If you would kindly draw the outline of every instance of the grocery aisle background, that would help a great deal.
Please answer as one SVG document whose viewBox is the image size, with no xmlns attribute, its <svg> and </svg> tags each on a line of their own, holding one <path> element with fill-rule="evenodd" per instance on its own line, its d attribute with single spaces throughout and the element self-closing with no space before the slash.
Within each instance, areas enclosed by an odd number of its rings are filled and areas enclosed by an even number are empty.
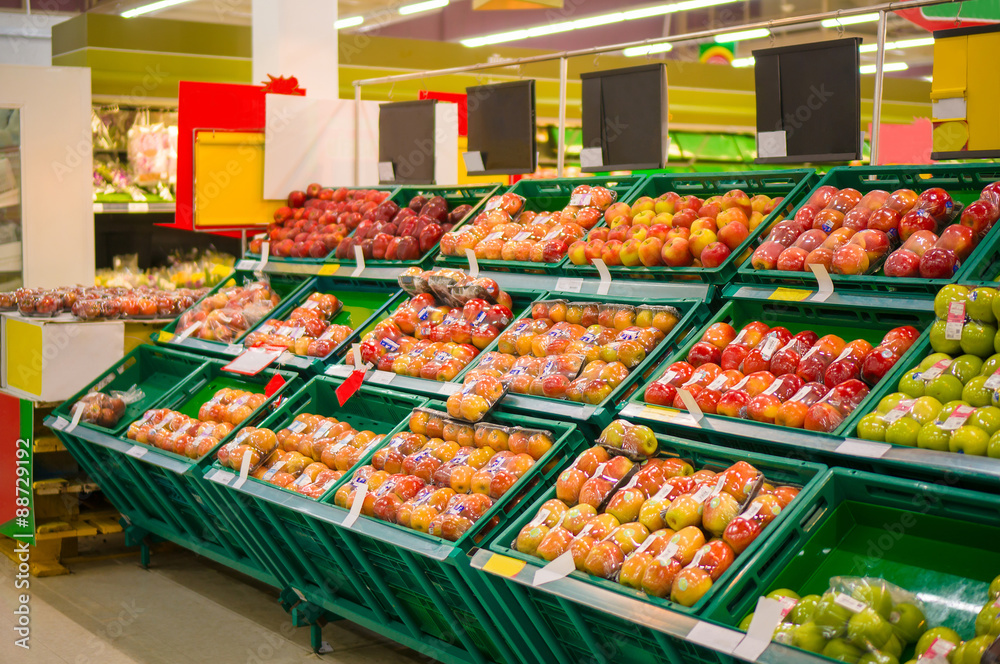
<svg viewBox="0 0 1000 664">
<path fill-rule="evenodd" d="M 295 628 L 273 594 L 251 580 L 203 560 L 188 551 L 156 553 L 150 570 L 140 568 L 137 555 L 75 563 L 72 575 L 30 579 L 32 623 L 31 648 L 26 658 L 10 637 L 0 640 L 0 662 L 26 662 L 30 664 L 164 664 L 214 662 L 221 664 L 290 664 L 302 662 L 408 664 L 430 660 L 349 622 L 328 624 L 322 634 L 334 651 L 320 656 L 311 651 L 308 628 Z M 2 593 L 0 631 L 13 635 L 12 590 Z M 15 565 L 6 558 L 0 558 L 0 584 L 13 590 Z"/>
</svg>

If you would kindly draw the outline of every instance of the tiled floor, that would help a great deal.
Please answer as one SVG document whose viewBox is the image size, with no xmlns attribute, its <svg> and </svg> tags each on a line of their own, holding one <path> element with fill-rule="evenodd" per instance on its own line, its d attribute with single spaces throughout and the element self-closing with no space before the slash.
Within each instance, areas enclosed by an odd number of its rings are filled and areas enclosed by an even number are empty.
<svg viewBox="0 0 1000 664">
<path fill-rule="evenodd" d="M 318 656 L 311 651 L 308 628 L 294 628 L 272 593 L 185 551 L 155 554 L 150 570 L 141 569 L 136 556 L 74 563 L 71 575 L 30 580 L 31 646 L 30 652 L 14 646 L 14 598 L 23 591 L 14 589 L 14 564 L 0 555 L 0 664 L 168 664 L 191 663 L 234 664 L 290 664 L 302 662 L 324 662 L 330 664 L 428 664 L 427 659 L 346 621 L 326 625 L 322 635 L 334 651 Z"/>
</svg>

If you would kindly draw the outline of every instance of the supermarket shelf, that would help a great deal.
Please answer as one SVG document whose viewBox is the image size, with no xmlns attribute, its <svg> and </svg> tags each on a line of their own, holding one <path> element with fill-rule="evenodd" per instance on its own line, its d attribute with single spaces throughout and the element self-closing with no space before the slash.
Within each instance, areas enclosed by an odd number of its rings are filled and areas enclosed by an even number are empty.
<svg viewBox="0 0 1000 664">
<path fill-rule="evenodd" d="M 408 392 L 426 395 L 439 395 L 447 397 L 461 389 L 461 384 L 456 382 L 440 382 L 424 379 L 398 375 L 392 372 L 371 369 L 365 374 L 364 383 L 372 385 L 385 385 Z M 337 364 L 328 367 L 323 373 L 328 376 L 338 378 L 347 378 L 354 370 L 353 365 Z"/>
<path fill-rule="evenodd" d="M 721 651 L 729 655 L 743 637 L 743 633 L 729 628 L 715 626 L 688 615 L 673 612 L 637 598 L 630 598 L 569 577 L 545 583 L 545 592 L 574 603 L 595 608 L 605 612 L 643 625 L 648 628 L 676 638 L 698 643 L 695 639 L 688 638 L 693 629 L 708 624 L 713 631 L 713 645 L 722 645 Z M 807 652 L 772 643 L 756 661 L 768 664 L 815 664 L 822 659 Z M 473 568 L 492 574 L 487 565 L 495 556 L 506 561 L 515 560 L 480 548 L 473 556 L 470 564 Z M 503 576 L 524 586 L 533 587 L 535 567 L 525 565 L 513 574 Z"/>
<path fill-rule="evenodd" d="M 143 202 L 121 203 L 102 203 L 96 202 L 92 205 L 94 214 L 107 213 L 127 213 L 131 214 L 152 213 L 174 213 L 177 205 L 173 202 L 161 202 L 147 203 Z"/>
<path fill-rule="evenodd" d="M 902 297 L 898 295 L 869 292 L 835 291 L 821 302 L 831 306 L 903 309 L 911 311 L 933 311 L 933 296 L 914 293 L 909 293 Z M 726 288 L 726 297 L 761 300 L 790 300 L 813 302 L 815 292 L 804 289 L 769 286 L 739 286 L 738 289 Z M 808 292 L 813 294 L 801 295 Z"/>
</svg>

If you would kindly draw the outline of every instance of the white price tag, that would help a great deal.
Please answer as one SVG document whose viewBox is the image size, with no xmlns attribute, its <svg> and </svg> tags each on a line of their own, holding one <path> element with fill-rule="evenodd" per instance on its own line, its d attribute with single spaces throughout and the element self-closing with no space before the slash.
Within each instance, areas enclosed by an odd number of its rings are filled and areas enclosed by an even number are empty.
<svg viewBox="0 0 1000 664">
<path fill-rule="evenodd" d="M 611 284 L 611 275 L 606 265 L 602 259 L 594 259 L 593 264 L 597 270 L 600 276 L 600 282 L 597 289 L 597 294 L 605 295 L 609 292 Z"/>
<path fill-rule="evenodd" d="M 468 173 L 480 173 L 485 171 L 484 158 L 483 154 L 479 151 L 463 152 L 463 158 L 466 169 Z"/>
<path fill-rule="evenodd" d="M 479 269 L 478 261 L 474 250 L 470 248 L 465 248 L 465 255 L 468 261 L 469 266 L 468 273 L 470 277 L 474 278 L 478 277 Z"/>
<path fill-rule="evenodd" d="M 890 410 L 883 418 L 885 423 L 892 423 L 900 419 L 909 412 L 916 399 L 911 398 L 905 398 L 900 400 L 895 407 Z"/>
<path fill-rule="evenodd" d="M 128 455 L 138 459 L 144 457 L 148 451 L 148 448 L 140 445 L 134 445 L 126 451 Z"/>
<path fill-rule="evenodd" d="M 831 278 L 826 268 L 823 264 L 815 263 L 809 265 L 817 280 L 818 286 L 818 290 L 810 299 L 810 301 L 817 302 L 825 302 L 835 289 Z"/>
<path fill-rule="evenodd" d="M 701 645 L 718 652 L 731 655 L 736 649 L 744 638 L 744 634 L 736 630 L 718 626 L 699 620 L 686 636 L 687 641 Z"/>
<path fill-rule="evenodd" d="M 358 488 L 355 493 L 354 499 L 350 510 L 343 523 L 344 527 L 351 528 L 362 511 L 363 504 L 368 492 L 368 487 L 367 482 L 363 482 Z"/>
<path fill-rule="evenodd" d="M 396 374 L 392 372 L 382 371 L 374 371 L 368 382 L 380 384 L 388 384 L 392 382 Z"/>
<path fill-rule="evenodd" d="M 991 390 L 997 390 L 1000 386 L 1000 369 L 999 369 L 991 375 L 984 383 L 984 387 Z"/>
<path fill-rule="evenodd" d="M 960 428 L 969 419 L 976 409 L 970 406 L 966 406 L 962 405 L 955 408 L 940 426 L 946 430 L 954 430 Z"/>
<path fill-rule="evenodd" d="M 84 404 L 78 403 L 73 406 L 73 415 L 72 419 L 66 427 L 65 426 L 64 432 L 69 433 L 73 431 L 78 425 L 81 419 L 84 409 Z"/>
<path fill-rule="evenodd" d="M 351 275 L 353 277 L 359 277 L 365 269 L 365 260 L 363 252 L 359 245 L 353 246 L 356 266 Z"/>
<path fill-rule="evenodd" d="M 233 473 L 223 469 L 216 469 L 214 473 L 207 478 L 211 481 L 227 485 L 236 477 Z"/>
<path fill-rule="evenodd" d="M 774 158 L 787 156 L 786 133 L 783 129 L 778 131 L 762 132 L 757 132 L 757 154 L 759 158 Z"/>
<path fill-rule="evenodd" d="M 925 652 L 919 655 L 918 660 L 919 664 L 947 664 L 948 660 L 948 656 L 956 646 L 949 641 L 939 638 L 935 638 Z"/>
<path fill-rule="evenodd" d="M 203 321 L 197 321 L 186 328 L 179 334 L 174 338 L 178 341 L 182 341 L 188 338 L 202 326 Z"/>
<path fill-rule="evenodd" d="M 871 442 L 853 439 L 847 439 L 835 449 L 835 453 L 870 458 L 881 458 L 891 449 L 892 445 L 884 443 Z"/>
<path fill-rule="evenodd" d="M 966 306 L 965 302 L 957 302 L 953 301 L 948 304 L 947 320 L 945 330 L 945 338 L 948 340 L 960 340 L 965 322 L 965 312 Z"/>
<path fill-rule="evenodd" d="M 572 553 L 571 551 L 567 551 L 548 563 L 542 568 L 536 571 L 531 584 L 536 587 L 550 582 L 564 578 L 576 569 Z"/>
<path fill-rule="evenodd" d="M 925 383 L 941 375 L 949 368 L 952 361 L 951 359 L 938 361 L 927 370 L 919 374 L 921 378 Z"/>
<path fill-rule="evenodd" d="M 392 184 L 395 180 L 394 169 L 393 163 L 391 162 L 378 162 L 377 168 L 378 170 L 378 175 L 380 183 Z"/>
<path fill-rule="evenodd" d="M 867 608 L 865 603 L 842 593 L 838 593 L 834 599 L 834 603 L 854 613 L 857 613 Z"/>
<path fill-rule="evenodd" d="M 334 365 L 330 367 L 325 371 L 326 375 L 345 378 L 353 372 L 353 367 L 345 364 L 341 364 L 339 365 Z"/>
<path fill-rule="evenodd" d="M 780 601 L 763 597 L 759 597 L 753 617 L 745 635 L 733 652 L 734 657 L 755 662 L 759 658 L 770 643 L 776 628 L 781 622 L 784 616 L 784 607 Z"/>
<path fill-rule="evenodd" d="M 677 388 L 677 393 L 684 405 L 696 424 L 701 422 L 704 416 L 703 412 L 693 397 L 688 390 L 681 388 Z"/>
<path fill-rule="evenodd" d="M 555 291 L 577 293 L 581 292 L 584 280 L 581 278 L 559 277 L 557 280 L 555 287 Z"/>
<path fill-rule="evenodd" d="M 581 167 L 586 168 L 603 167 L 603 157 L 602 148 L 598 147 L 587 147 L 581 149 L 579 157 L 580 156 Z"/>
<path fill-rule="evenodd" d="M 233 488 L 238 489 L 244 485 L 249 475 L 252 457 L 252 452 L 248 449 L 244 453 L 241 464 L 238 480 L 233 484 Z"/>
<path fill-rule="evenodd" d="M 455 383 L 444 383 L 438 388 L 438 393 L 443 395 L 447 395 L 449 396 L 461 390 L 462 387 L 463 386 Z"/>
<path fill-rule="evenodd" d="M 96 213 L 103 213 L 104 211 L 104 205 L 101 203 L 94 203 L 93 206 L 93 212 Z"/>
<path fill-rule="evenodd" d="M 148 203 L 142 202 L 131 202 L 127 204 L 127 209 L 128 213 L 145 213 L 149 212 L 149 207 Z"/>
</svg>

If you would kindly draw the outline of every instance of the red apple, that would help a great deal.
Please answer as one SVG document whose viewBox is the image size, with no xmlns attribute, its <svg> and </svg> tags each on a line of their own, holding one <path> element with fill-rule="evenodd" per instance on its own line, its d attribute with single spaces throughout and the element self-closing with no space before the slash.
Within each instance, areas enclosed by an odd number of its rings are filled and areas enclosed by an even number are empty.
<svg viewBox="0 0 1000 664">
<path fill-rule="evenodd" d="M 803 249 L 807 254 L 822 244 L 828 237 L 827 233 L 820 229 L 810 229 L 801 234 L 795 241 L 792 246 Z"/>
<path fill-rule="evenodd" d="M 740 222 L 734 222 L 719 227 L 717 234 L 719 240 L 727 245 L 730 250 L 734 251 L 745 241 L 749 234 L 748 226 Z"/>
<path fill-rule="evenodd" d="M 902 215 L 898 210 L 886 207 L 882 207 L 875 211 L 868 220 L 867 229 L 878 230 L 887 233 L 894 232 L 899 233 L 899 225 Z"/>
<path fill-rule="evenodd" d="M 999 213 L 997 205 L 987 200 L 979 200 L 972 203 L 963 210 L 960 219 L 960 225 L 971 227 L 977 236 L 985 235 L 996 221 Z"/>
<path fill-rule="evenodd" d="M 776 269 L 784 271 L 803 271 L 808 252 L 804 249 L 792 246 L 786 249 L 779 255 L 776 266 Z"/>
<path fill-rule="evenodd" d="M 901 248 L 892 253 L 887 259 L 883 267 L 885 275 L 889 277 L 902 278 L 914 278 L 920 276 L 920 256 L 913 252 L 903 248 Z"/>
<path fill-rule="evenodd" d="M 777 262 L 780 255 L 785 250 L 786 246 L 775 241 L 769 240 L 760 245 L 755 251 L 750 262 L 755 269 L 762 270 L 772 270 L 777 268 Z"/>
<path fill-rule="evenodd" d="M 718 347 L 706 341 L 699 341 L 693 345 L 688 354 L 687 361 L 696 368 L 706 363 L 721 364 L 721 352 Z"/>
<path fill-rule="evenodd" d="M 731 248 L 722 242 L 717 241 L 709 244 L 703 249 L 699 257 L 704 267 L 709 268 L 719 267 L 728 259 L 731 254 Z"/>
<path fill-rule="evenodd" d="M 927 211 L 918 208 L 914 208 L 908 212 L 900 219 L 898 228 L 900 240 L 906 240 L 917 231 L 924 230 L 933 232 L 937 230 L 937 222 L 933 216 Z"/>
<path fill-rule="evenodd" d="M 959 262 L 966 261 L 975 247 L 977 239 L 974 229 L 971 227 L 959 224 L 953 224 L 944 230 L 941 234 L 935 247 L 952 250 Z"/>
<path fill-rule="evenodd" d="M 689 248 L 689 243 L 686 238 L 676 237 L 664 244 L 661 250 L 661 259 L 665 265 L 672 267 L 683 267 L 691 265 L 693 258 Z"/>
</svg>

